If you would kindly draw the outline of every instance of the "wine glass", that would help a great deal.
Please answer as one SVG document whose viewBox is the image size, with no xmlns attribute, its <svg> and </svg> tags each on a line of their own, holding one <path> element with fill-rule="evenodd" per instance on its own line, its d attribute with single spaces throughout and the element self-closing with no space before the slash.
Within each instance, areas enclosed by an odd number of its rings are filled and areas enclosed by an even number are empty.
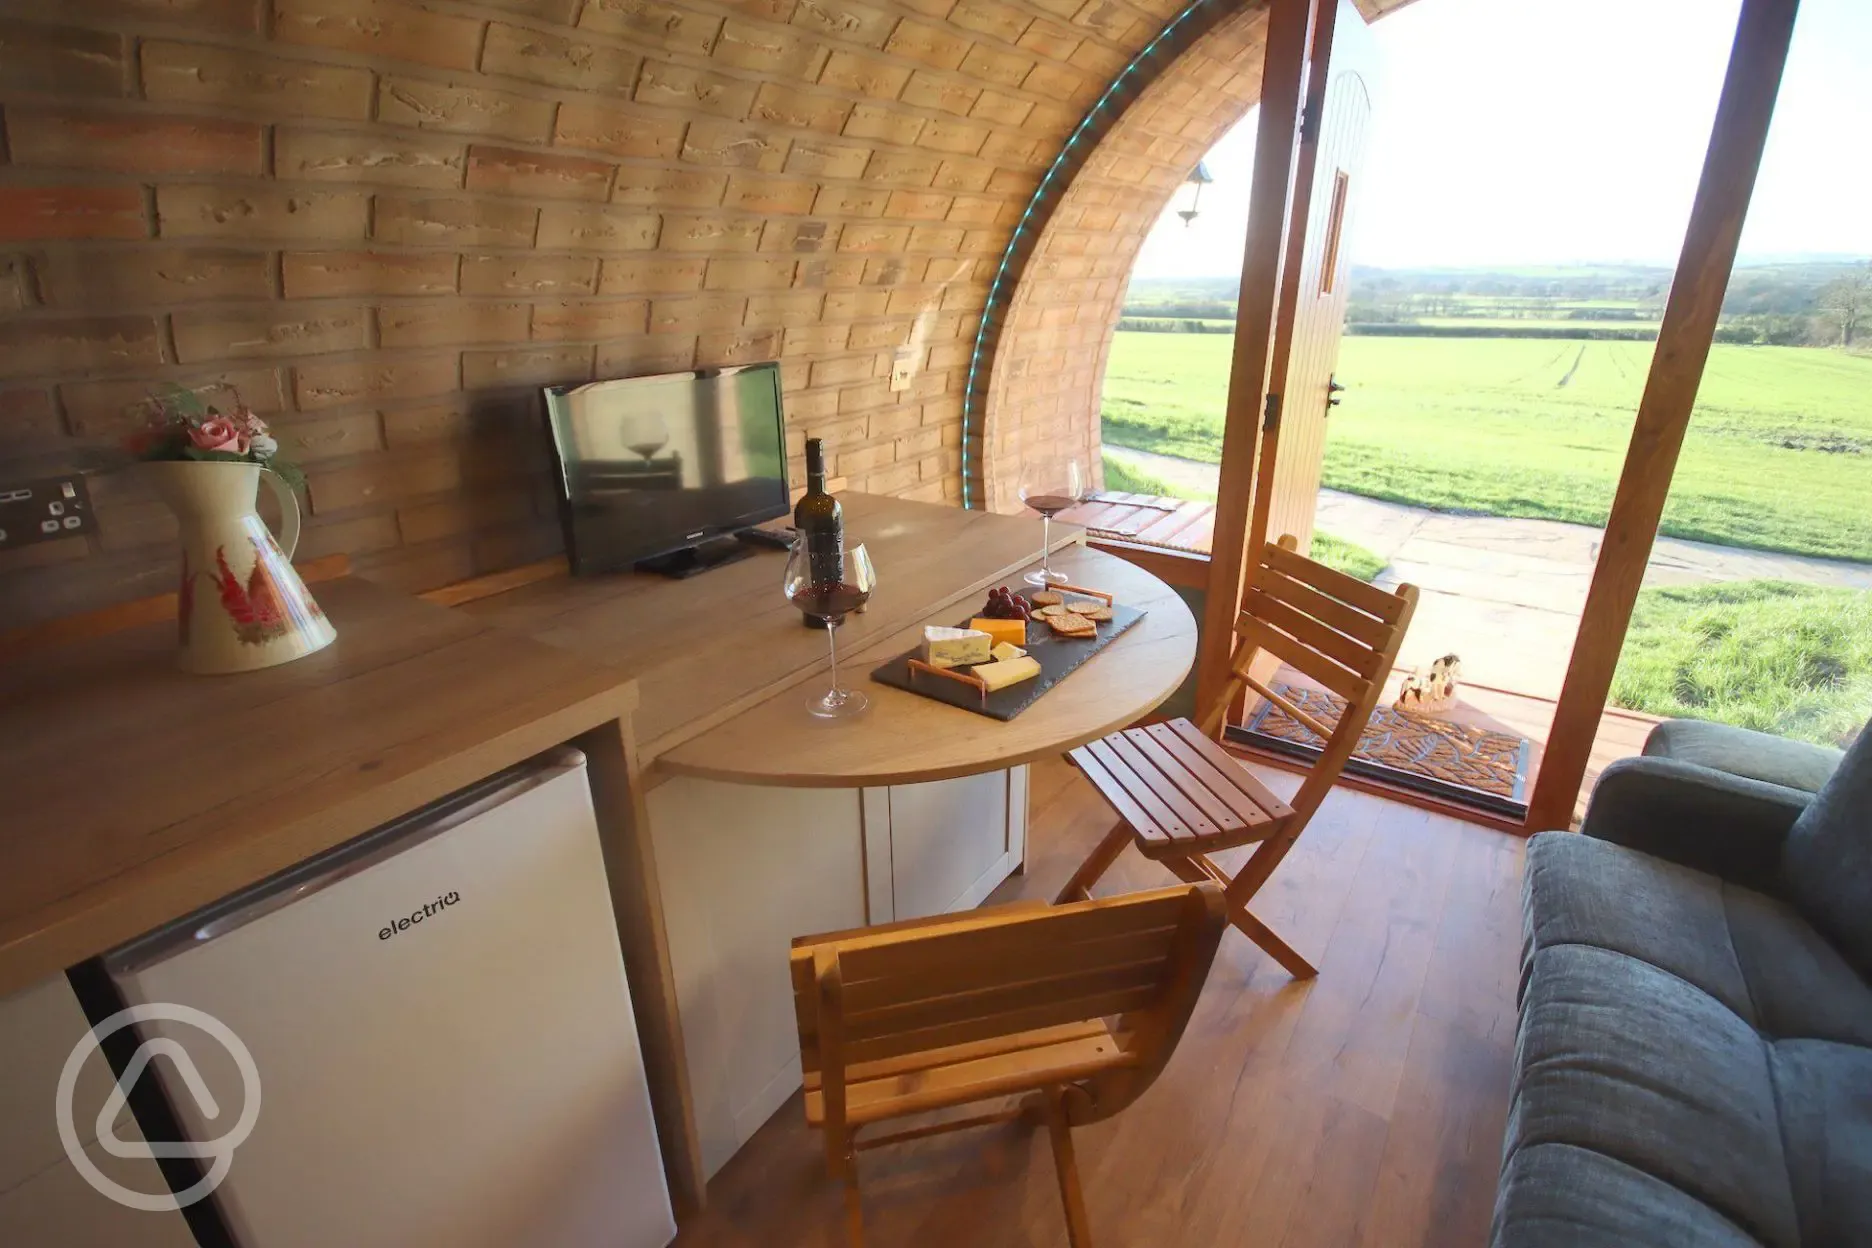
<svg viewBox="0 0 1872 1248">
<path fill-rule="evenodd" d="M 670 435 L 667 423 L 659 412 L 639 412 L 626 415 L 621 424 L 621 439 L 626 447 L 643 458 L 645 471 L 649 471 L 654 455 L 668 443 Z"/>
<path fill-rule="evenodd" d="M 1068 580 L 1067 575 L 1050 569 L 1050 524 L 1054 516 L 1084 501 L 1087 479 L 1081 462 L 1076 456 L 1052 460 L 1030 467 L 1020 487 L 1020 497 L 1025 504 L 1043 516 L 1043 548 L 1040 568 L 1026 574 L 1025 581 L 1029 584 L 1042 587 L 1064 583 Z"/>
<path fill-rule="evenodd" d="M 875 587 L 875 570 L 863 543 L 836 550 L 809 550 L 803 534 L 792 543 L 782 585 L 787 598 L 804 613 L 825 622 L 830 656 L 830 688 L 807 703 L 809 713 L 826 719 L 858 715 L 868 707 L 868 699 L 862 691 L 840 688 L 835 633 L 847 614 L 865 604 Z"/>
</svg>

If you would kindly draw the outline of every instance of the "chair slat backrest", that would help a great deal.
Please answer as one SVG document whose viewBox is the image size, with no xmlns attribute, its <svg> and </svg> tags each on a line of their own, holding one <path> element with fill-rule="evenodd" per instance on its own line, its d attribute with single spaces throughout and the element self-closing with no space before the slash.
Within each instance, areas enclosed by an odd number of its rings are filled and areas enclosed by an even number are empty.
<svg viewBox="0 0 1872 1248">
<path fill-rule="evenodd" d="M 833 944 L 838 969 L 842 1059 L 846 1066 L 1115 1015 L 1146 1014 L 1162 1002 L 1189 942 L 1179 937 L 1198 914 L 1187 886 L 1101 900 L 1048 907 L 977 911 L 948 922 L 851 935 Z M 799 941 L 792 957 L 793 982 L 805 1069 L 818 1070 L 820 987 L 815 978 L 814 955 L 824 942 Z"/>
<path fill-rule="evenodd" d="M 1346 700 L 1347 708 L 1321 743 L 1322 755 L 1291 804 L 1304 824 L 1357 746 L 1393 667 L 1418 599 L 1417 587 L 1407 584 L 1390 593 L 1298 554 L 1291 536 L 1266 545 L 1245 593 L 1235 631 L 1240 639 L 1231 666 L 1231 677 L 1218 704 L 1207 709 L 1201 725 L 1213 735 L 1219 735 L 1229 707 L 1250 686 L 1309 726 L 1317 720 L 1283 704 L 1283 699 L 1253 676 L 1253 668 L 1263 651 Z"/>
</svg>

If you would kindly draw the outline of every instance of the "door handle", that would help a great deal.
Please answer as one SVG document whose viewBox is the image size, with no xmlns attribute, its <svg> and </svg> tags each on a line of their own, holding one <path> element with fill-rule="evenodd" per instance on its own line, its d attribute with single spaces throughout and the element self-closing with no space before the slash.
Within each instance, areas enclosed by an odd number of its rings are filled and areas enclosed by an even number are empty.
<svg viewBox="0 0 1872 1248">
<path fill-rule="evenodd" d="M 1336 396 L 1345 391 L 1346 387 L 1337 382 L 1335 378 L 1329 377 L 1327 405 L 1329 408 L 1339 406 L 1343 400 Z"/>
</svg>

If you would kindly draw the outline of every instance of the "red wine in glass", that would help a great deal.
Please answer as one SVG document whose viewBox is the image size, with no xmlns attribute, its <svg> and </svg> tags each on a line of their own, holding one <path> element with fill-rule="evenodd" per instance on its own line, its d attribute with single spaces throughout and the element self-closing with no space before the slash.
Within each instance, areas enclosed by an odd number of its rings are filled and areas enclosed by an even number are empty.
<svg viewBox="0 0 1872 1248">
<path fill-rule="evenodd" d="M 841 622 L 846 615 L 865 604 L 871 595 L 869 591 L 849 582 L 840 582 L 835 584 L 820 583 L 807 585 L 793 595 L 792 602 L 800 610 L 830 624 Z"/>
<path fill-rule="evenodd" d="M 867 603 L 875 586 L 875 571 L 864 544 L 847 545 L 838 555 L 837 579 L 814 579 L 818 572 L 831 570 L 817 566 L 827 558 L 827 552 L 818 552 L 818 560 L 809 555 L 803 535 L 793 542 L 782 584 L 786 598 L 801 612 L 825 621 L 829 647 L 831 688 L 807 702 L 810 714 L 825 718 L 837 718 L 860 714 L 869 704 L 863 691 L 842 689 L 839 682 L 836 634 L 845 617 Z"/>
<path fill-rule="evenodd" d="M 1075 457 L 1038 464 L 1024 478 L 1020 490 L 1021 501 L 1043 517 L 1043 546 L 1040 567 L 1023 577 L 1027 583 L 1042 587 L 1067 582 L 1067 575 L 1050 569 L 1050 528 L 1053 517 L 1077 505 L 1085 499 L 1087 479 L 1080 461 Z"/>
</svg>

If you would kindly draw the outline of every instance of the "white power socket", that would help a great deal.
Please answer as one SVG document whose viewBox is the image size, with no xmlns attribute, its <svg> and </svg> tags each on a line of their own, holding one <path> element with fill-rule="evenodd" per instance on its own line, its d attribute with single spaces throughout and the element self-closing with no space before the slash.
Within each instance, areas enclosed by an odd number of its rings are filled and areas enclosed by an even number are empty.
<svg viewBox="0 0 1872 1248">
<path fill-rule="evenodd" d="M 912 348 L 905 347 L 897 349 L 894 355 L 890 380 L 890 391 L 901 392 L 909 389 L 915 375 L 920 352 Z"/>
<path fill-rule="evenodd" d="M 94 531 L 96 526 L 83 476 L 74 474 L 69 476 L 17 482 L 0 483 L 0 550 Z"/>
</svg>

